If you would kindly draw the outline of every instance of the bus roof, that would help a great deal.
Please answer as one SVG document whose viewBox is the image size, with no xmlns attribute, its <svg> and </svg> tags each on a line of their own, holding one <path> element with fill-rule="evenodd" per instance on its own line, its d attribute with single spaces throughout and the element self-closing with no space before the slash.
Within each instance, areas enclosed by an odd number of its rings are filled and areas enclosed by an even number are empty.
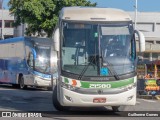
<svg viewBox="0 0 160 120">
<path fill-rule="evenodd" d="M 68 20 L 83 21 L 131 21 L 131 17 L 128 14 L 128 13 L 122 10 L 113 8 L 105 8 L 89 7 L 65 7 L 61 10 L 60 15 L 60 19 Z"/>
<path fill-rule="evenodd" d="M 52 44 L 52 40 L 48 38 L 44 38 L 32 37 L 13 37 L 15 38 L 10 38 L 2 40 L 0 40 L 0 44 L 14 43 L 27 40 L 32 40 L 36 42 L 39 42 L 43 44 L 50 45 Z"/>
<path fill-rule="evenodd" d="M 7 43 L 12 43 L 22 41 L 24 40 L 24 37 L 17 37 L 13 38 L 10 38 L 2 40 L 0 40 L 0 44 Z"/>
</svg>

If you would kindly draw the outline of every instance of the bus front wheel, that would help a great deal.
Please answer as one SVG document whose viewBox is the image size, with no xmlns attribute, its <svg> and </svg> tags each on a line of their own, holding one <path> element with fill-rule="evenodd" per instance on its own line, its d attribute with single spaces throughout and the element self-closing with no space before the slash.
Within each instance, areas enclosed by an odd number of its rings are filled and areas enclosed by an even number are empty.
<svg viewBox="0 0 160 120">
<path fill-rule="evenodd" d="M 27 87 L 28 86 L 24 84 L 24 80 L 23 76 L 20 76 L 19 79 L 19 83 L 20 89 L 26 89 Z"/>
<path fill-rule="evenodd" d="M 115 112 L 117 112 L 124 111 L 126 108 L 126 106 L 112 106 L 112 110 Z"/>
<path fill-rule="evenodd" d="M 63 106 L 59 103 L 57 96 L 57 86 L 55 86 L 54 90 L 53 88 L 53 92 L 52 99 L 53 105 L 55 108 L 56 109 L 59 111 L 65 111 L 69 110 L 69 107 Z"/>
</svg>

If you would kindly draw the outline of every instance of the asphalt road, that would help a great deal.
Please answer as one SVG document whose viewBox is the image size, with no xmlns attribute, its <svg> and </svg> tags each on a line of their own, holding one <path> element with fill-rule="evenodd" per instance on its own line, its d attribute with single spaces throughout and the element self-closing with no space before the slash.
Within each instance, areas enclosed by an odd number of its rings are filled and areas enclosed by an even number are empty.
<svg viewBox="0 0 160 120">
<path fill-rule="evenodd" d="M 53 119 L 60 120 L 75 120 L 73 119 L 80 120 L 86 119 L 89 120 L 98 120 L 96 119 L 107 120 L 113 119 L 115 120 L 128 119 L 130 120 L 135 119 L 140 120 L 138 119 L 144 120 L 142 119 L 148 120 L 152 119 L 155 120 L 159 120 L 160 118 L 160 112 L 158 112 L 159 116 L 159 118 L 155 117 L 151 118 L 152 117 L 122 117 L 127 115 L 130 116 L 127 114 L 134 115 L 135 113 L 139 114 L 143 114 L 143 110 L 144 111 L 160 111 L 160 101 L 156 100 L 137 99 L 137 103 L 135 106 L 131 106 L 127 107 L 126 111 L 131 111 L 130 113 L 126 112 L 127 113 L 111 113 L 111 108 L 109 107 L 105 108 L 99 107 L 101 108 L 75 108 L 70 112 L 60 112 L 55 110 L 52 104 L 52 91 L 47 91 L 43 89 L 38 89 L 30 88 L 26 90 L 22 90 L 13 88 L 12 86 L 6 85 L 0 85 L 0 111 L 11 111 L 25 114 L 25 111 L 32 112 L 38 112 L 42 114 L 42 116 L 46 116 L 45 117 L 39 118 L 33 118 L 38 120 L 45 119 L 49 120 Z M 22 118 L 16 118 L 11 118 L 17 120 Z M 32 119 L 30 118 L 25 118 L 23 117 L 23 119 Z M 142 111 L 137 113 L 136 111 Z M 157 113 L 155 112 L 151 112 L 155 114 Z M 10 118 L 6 118 L 4 119 L 9 119 L 10 120 Z"/>
</svg>

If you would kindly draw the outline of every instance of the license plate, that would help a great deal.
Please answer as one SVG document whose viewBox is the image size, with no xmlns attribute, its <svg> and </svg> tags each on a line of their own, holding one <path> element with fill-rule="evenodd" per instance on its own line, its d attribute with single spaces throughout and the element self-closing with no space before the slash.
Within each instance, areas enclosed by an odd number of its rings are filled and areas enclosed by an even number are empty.
<svg viewBox="0 0 160 120">
<path fill-rule="evenodd" d="M 106 102 L 106 98 L 94 98 L 93 101 L 93 103 L 105 103 Z"/>
</svg>

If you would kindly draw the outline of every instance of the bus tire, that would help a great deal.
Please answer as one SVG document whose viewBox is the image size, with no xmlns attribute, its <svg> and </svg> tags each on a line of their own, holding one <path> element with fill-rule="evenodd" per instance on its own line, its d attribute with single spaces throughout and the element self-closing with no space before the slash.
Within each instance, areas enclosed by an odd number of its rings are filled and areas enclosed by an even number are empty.
<svg viewBox="0 0 160 120">
<path fill-rule="evenodd" d="M 54 108 L 59 111 L 65 111 L 69 110 L 69 107 L 63 106 L 59 103 L 57 96 L 57 86 L 55 86 L 53 90 L 52 101 Z"/>
<path fill-rule="evenodd" d="M 122 106 L 124 105 L 120 106 L 112 106 L 112 110 L 115 112 L 117 112 L 124 111 L 126 108 L 126 106 Z"/>
<path fill-rule="evenodd" d="M 23 76 L 20 76 L 19 79 L 19 83 L 20 89 L 26 89 L 27 87 L 28 86 L 24 84 L 24 80 Z"/>
</svg>

